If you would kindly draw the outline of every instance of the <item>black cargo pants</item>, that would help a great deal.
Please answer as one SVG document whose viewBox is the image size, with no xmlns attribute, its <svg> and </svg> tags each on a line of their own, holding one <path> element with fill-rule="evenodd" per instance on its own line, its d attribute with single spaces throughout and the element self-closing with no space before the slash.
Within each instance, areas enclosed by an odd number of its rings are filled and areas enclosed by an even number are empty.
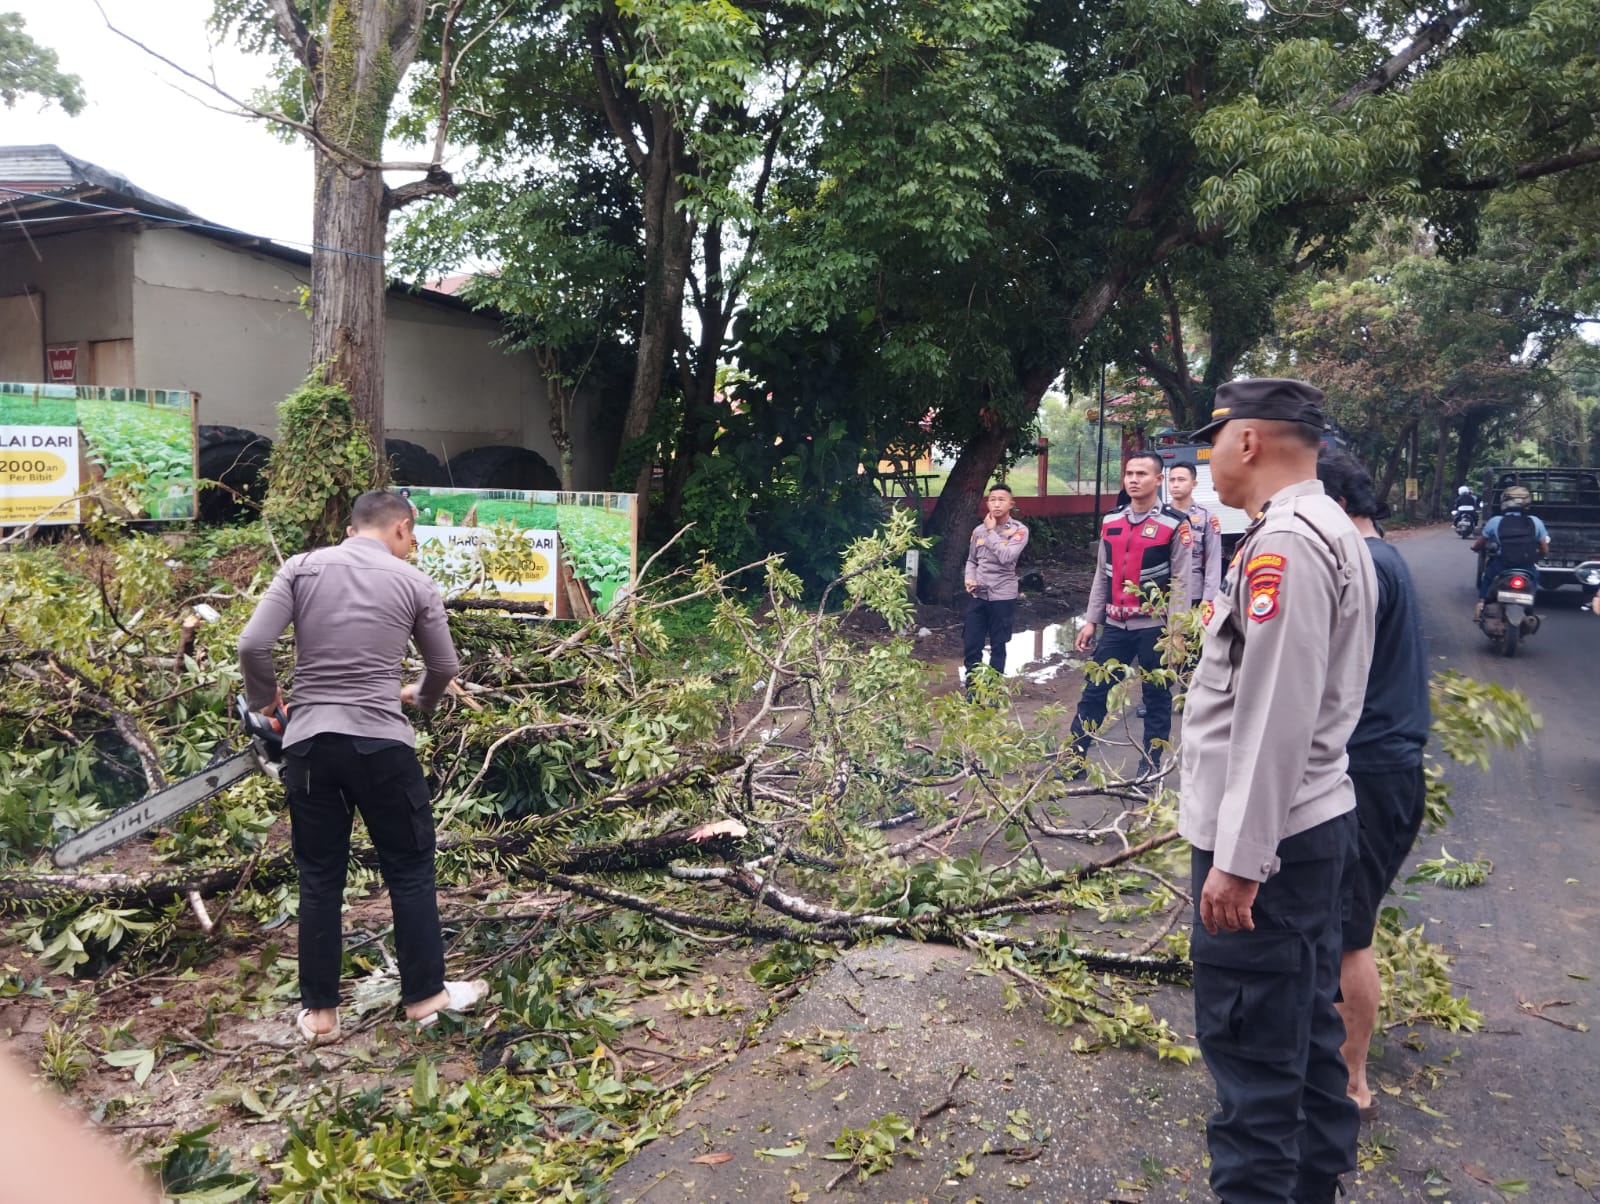
<svg viewBox="0 0 1600 1204">
<path fill-rule="evenodd" d="M 1201 889 L 1213 863 L 1210 850 L 1192 850 L 1194 913 L 1192 943 L 1197 1039 L 1216 1086 L 1219 1108 L 1208 1123 L 1212 1189 L 1225 1204 L 1272 1204 L 1328 1198 L 1328 1184 L 1354 1167 L 1359 1123 L 1356 1107 L 1347 1094 L 1348 1072 L 1340 1052 L 1346 1030 L 1335 1007 L 1341 963 L 1341 915 L 1357 856 L 1357 819 L 1353 811 L 1284 840 L 1277 849 L 1282 869 L 1262 884 L 1253 907 L 1254 931 L 1208 934 L 1198 919 Z"/>
<path fill-rule="evenodd" d="M 404 1004 L 430 999 L 444 989 L 444 949 L 437 908 L 435 869 L 435 830 L 427 783 L 412 748 L 396 742 L 326 732 L 286 750 L 284 776 L 291 820 L 292 845 L 299 874 L 299 965 L 302 1006 L 314 1009 L 337 1007 L 342 956 L 342 912 L 354 812 L 360 810 L 375 850 L 392 909 L 397 960 Z"/>
</svg>

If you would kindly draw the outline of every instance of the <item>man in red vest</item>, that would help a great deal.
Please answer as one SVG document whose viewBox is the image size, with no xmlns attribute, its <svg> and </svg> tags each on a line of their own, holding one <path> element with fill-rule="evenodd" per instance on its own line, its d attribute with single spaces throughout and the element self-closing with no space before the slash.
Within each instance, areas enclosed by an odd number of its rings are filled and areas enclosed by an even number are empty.
<svg viewBox="0 0 1600 1204">
<path fill-rule="evenodd" d="M 1191 558 L 1193 534 L 1185 514 L 1159 501 L 1163 464 L 1158 453 L 1136 451 L 1124 465 L 1123 485 L 1130 502 L 1103 519 L 1097 563 L 1085 621 L 1075 641 L 1078 653 L 1094 652 L 1095 664 L 1115 662 L 1150 673 L 1162 670 L 1162 655 L 1158 645 L 1169 616 L 1188 610 L 1192 575 Z M 1146 677 L 1142 686 L 1145 715 L 1143 735 L 1144 771 L 1159 770 L 1163 744 L 1171 731 L 1171 686 Z M 1071 728 L 1078 755 L 1086 754 L 1092 733 L 1106 718 L 1107 698 L 1116 678 L 1087 681 Z M 1080 765 L 1072 780 L 1086 778 L 1086 769 Z"/>
</svg>

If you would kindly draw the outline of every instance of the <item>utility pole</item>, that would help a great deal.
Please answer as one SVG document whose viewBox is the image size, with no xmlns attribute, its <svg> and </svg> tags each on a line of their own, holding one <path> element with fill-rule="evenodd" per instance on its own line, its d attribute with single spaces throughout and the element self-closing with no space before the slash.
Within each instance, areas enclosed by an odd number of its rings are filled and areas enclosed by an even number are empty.
<svg viewBox="0 0 1600 1204">
<path fill-rule="evenodd" d="M 1094 494 L 1094 528 L 1098 536 L 1101 518 L 1102 472 L 1104 445 L 1105 411 L 1105 365 L 1102 361 L 1099 389 L 1099 409 L 1097 413 L 1097 443 Z"/>
</svg>

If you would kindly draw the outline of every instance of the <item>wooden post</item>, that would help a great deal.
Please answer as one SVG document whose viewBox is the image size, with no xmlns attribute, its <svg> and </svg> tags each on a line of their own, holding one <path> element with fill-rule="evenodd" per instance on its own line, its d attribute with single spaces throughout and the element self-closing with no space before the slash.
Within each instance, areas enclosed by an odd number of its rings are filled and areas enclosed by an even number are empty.
<svg viewBox="0 0 1600 1204">
<path fill-rule="evenodd" d="M 1037 495 L 1042 497 L 1048 496 L 1048 450 L 1049 442 L 1046 437 L 1040 436 L 1037 442 L 1038 453 L 1037 462 Z"/>
</svg>

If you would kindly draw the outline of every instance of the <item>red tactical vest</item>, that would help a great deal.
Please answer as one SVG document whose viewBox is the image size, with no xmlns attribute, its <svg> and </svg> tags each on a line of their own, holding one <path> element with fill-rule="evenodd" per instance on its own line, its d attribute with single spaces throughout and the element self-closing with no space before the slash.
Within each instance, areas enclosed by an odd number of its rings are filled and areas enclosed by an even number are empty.
<svg viewBox="0 0 1600 1204">
<path fill-rule="evenodd" d="M 1108 619 L 1123 621 L 1145 613 L 1146 594 L 1150 587 L 1167 590 L 1171 576 L 1171 540 L 1186 516 L 1168 506 L 1160 506 L 1137 524 L 1130 522 L 1130 511 L 1126 507 L 1108 514 L 1101 525 L 1109 589 L 1106 613 Z"/>
</svg>

